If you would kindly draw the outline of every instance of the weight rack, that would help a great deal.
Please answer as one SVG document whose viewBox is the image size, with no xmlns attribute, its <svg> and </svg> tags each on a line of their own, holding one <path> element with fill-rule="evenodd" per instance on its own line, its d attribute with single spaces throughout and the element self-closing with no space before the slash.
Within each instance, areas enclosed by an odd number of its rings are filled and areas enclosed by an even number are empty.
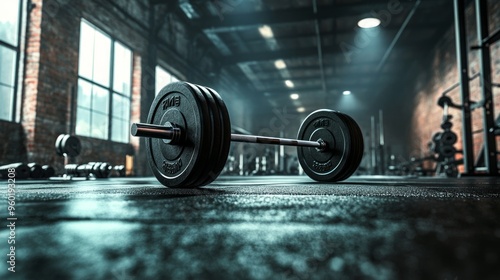
<svg viewBox="0 0 500 280">
<path fill-rule="evenodd" d="M 494 176 L 498 176 L 497 153 L 495 129 L 497 128 L 495 122 L 491 75 L 491 62 L 490 45 L 500 40 L 500 29 L 495 31 L 490 36 L 488 22 L 489 24 L 487 0 L 475 0 L 478 39 L 479 45 L 470 48 L 479 52 L 479 75 L 482 100 L 477 103 L 482 105 L 477 107 L 470 99 L 468 55 L 465 16 L 465 0 L 454 0 L 455 29 L 457 56 L 457 66 L 458 70 L 460 94 L 462 99 L 462 105 L 459 106 L 462 112 L 462 125 L 463 157 L 464 171 L 463 176 L 482 175 L 477 173 L 474 164 L 471 112 L 474 108 L 483 108 L 483 126 L 484 146 L 483 150 L 485 169 L 485 175 Z"/>
</svg>

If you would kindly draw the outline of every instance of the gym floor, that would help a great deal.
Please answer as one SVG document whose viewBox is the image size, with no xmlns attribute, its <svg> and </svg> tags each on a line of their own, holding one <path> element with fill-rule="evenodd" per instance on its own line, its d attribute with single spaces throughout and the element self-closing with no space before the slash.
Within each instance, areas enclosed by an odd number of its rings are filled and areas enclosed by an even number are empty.
<svg viewBox="0 0 500 280">
<path fill-rule="evenodd" d="M 16 187 L 16 274 L 8 272 L 6 267 L 0 270 L 0 279 L 39 279 L 137 279 L 192 278 L 325 279 L 497 279 L 500 274 L 500 178 L 465 178 L 459 179 L 384 177 L 353 177 L 339 184 L 319 184 L 305 177 L 277 177 L 221 177 L 209 186 L 199 189 L 169 189 L 162 186 L 153 178 L 120 178 L 89 181 L 62 182 L 46 181 L 18 181 Z M 0 232 L 7 246 L 8 228 L 4 227 Z M 7 193 L 6 181 L 0 191 Z"/>
</svg>

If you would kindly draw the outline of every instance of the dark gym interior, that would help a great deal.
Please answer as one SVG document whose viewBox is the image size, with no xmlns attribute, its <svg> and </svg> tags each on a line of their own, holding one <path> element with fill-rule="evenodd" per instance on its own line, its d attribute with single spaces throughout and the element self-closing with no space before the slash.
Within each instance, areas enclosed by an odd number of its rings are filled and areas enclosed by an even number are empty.
<svg viewBox="0 0 500 280">
<path fill-rule="evenodd" d="M 0 0 L 0 170 L 1 214 L 5 224 L 0 231 L 0 279 L 498 279 L 500 275 L 500 154 L 500 2 L 495 0 L 11 0 Z"/>
</svg>

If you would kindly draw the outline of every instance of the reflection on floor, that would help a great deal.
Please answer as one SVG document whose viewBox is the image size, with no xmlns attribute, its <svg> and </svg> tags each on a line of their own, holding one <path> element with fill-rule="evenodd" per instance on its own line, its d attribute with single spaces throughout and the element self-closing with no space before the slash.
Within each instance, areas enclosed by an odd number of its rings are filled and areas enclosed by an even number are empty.
<svg viewBox="0 0 500 280">
<path fill-rule="evenodd" d="M 195 278 L 322 279 L 345 279 L 362 278 L 387 279 L 498 279 L 500 272 L 500 178 L 473 178 L 455 179 L 384 177 L 355 177 L 338 184 L 321 184 L 304 177 L 221 177 L 210 186 L 194 190 L 170 189 L 160 186 L 154 178 L 113 179 L 73 182 L 17 181 L 16 206 L 16 273 L 8 272 L 9 228 L 0 229 L 0 251 L 3 256 L 0 279 L 137 279 Z M 7 182 L 1 180 L 0 191 L 5 199 L 3 210 L 7 217 Z"/>
</svg>

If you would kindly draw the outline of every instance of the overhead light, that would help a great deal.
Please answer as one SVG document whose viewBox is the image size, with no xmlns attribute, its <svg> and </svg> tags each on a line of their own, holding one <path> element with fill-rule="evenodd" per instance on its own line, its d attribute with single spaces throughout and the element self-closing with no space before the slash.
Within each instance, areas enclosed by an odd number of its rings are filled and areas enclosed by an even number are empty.
<svg viewBox="0 0 500 280">
<path fill-rule="evenodd" d="M 344 90 L 346 91 L 343 91 L 343 95 L 350 95 L 352 92 L 348 90 Z"/>
<path fill-rule="evenodd" d="M 298 109 L 297 107 L 297 112 L 301 113 L 305 112 L 305 108 L 303 107 L 299 107 Z"/>
<path fill-rule="evenodd" d="M 361 28 L 373 28 L 379 26 L 381 22 L 379 19 L 375 18 L 363 18 L 365 19 L 361 19 L 358 23 L 358 26 Z"/>
<path fill-rule="evenodd" d="M 294 93 L 290 95 L 290 98 L 293 100 L 297 100 L 299 98 L 299 94 L 295 93 Z"/>
<path fill-rule="evenodd" d="M 273 32 L 271 28 L 267 25 L 262 25 L 259 29 L 260 34 L 265 38 L 272 38 L 273 36 Z"/>
<path fill-rule="evenodd" d="M 294 87 L 294 83 L 290 80 L 285 80 L 285 85 L 290 88 L 293 88 Z"/>
<path fill-rule="evenodd" d="M 285 62 L 281 59 L 277 60 L 276 60 L 274 64 L 277 69 L 282 69 L 286 68 L 286 66 Z"/>
</svg>

